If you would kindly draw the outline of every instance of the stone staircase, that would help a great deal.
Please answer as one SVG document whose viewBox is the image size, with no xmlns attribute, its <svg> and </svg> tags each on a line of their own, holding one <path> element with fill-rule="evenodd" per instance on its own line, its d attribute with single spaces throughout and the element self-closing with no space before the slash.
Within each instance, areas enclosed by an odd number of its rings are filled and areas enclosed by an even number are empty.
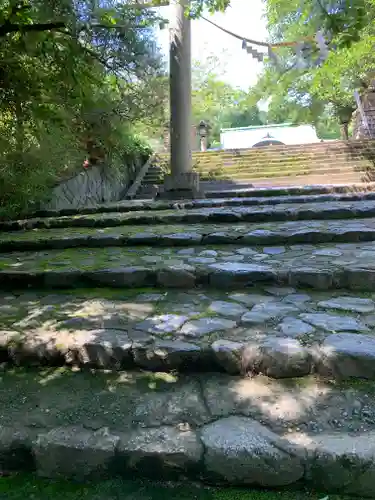
<svg viewBox="0 0 375 500">
<path fill-rule="evenodd" d="M 77 210 L 42 211 L 25 220 L 0 222 L 0 360 L 1 364 L 0 473 L 23 470 L 34 471 L 43 476 L 84 480 L 137 475 L 160 479 L 198 480 L 208 484 L 252 485 L 267 488 L 312 488 L 325 494 L 337 492 L 375 498 L 375 195 L 372 184 L 349 186 L 315 186 L 211 192 L 206 199 L 186 202 L 126 201 Z"/>
<path fill-rule="evenodd" d="M 163 183 L 164 176 L 162 168 L 156 164 L 151 164 L 151 165 L 147 172 L 142 180 L 141 184 L 136 196 L 137 199 L 154 199 L 159 191 L 160 187 Z"/>
<path fill-rule="evenodd" d="M 374 141 L 332 141 L 313 144 L 281 146 L 276 146 L 239 150 L 211 151 L 200 153 L 193 153 L 193 160 L 194 168 L 200 175 L 201 180 L 206 184 L 206 189 L 211 189 L 209 183 L 231 184 L 234 189 L 239 184 L 251 184 L 256 187 L 288 186 L 293 185 L 350 184 L 374 181 L 375 146 Z M 160 154 L 159 163 L 168 171 L 169 159 L 169 154 Z"/>
</svg>

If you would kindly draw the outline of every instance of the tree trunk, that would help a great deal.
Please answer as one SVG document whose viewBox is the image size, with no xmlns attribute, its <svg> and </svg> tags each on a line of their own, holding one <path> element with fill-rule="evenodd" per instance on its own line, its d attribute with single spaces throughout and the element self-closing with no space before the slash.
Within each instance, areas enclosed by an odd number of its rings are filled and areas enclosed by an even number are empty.
<svg viewBox="0 0 375 500">
<path fill-rule="evenodd" d="M 345 123 L 341 123 L 340 126 L 341 139 L 344 140 L 349 140 L 349 126 L 348 122 L 343 122 Z"/>
</svg>

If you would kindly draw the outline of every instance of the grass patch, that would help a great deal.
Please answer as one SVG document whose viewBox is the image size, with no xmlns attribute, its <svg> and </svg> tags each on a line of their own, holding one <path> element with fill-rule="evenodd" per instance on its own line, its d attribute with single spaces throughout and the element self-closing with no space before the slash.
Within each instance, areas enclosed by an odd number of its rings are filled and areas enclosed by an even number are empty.
<svg viewBox="0 0 375 500">
<path fill-rule="evenodd" d="M 18 475 L 10 477 L 3 477 L 0 481 L 0 498 L 5 500 L 130 500 L 182 500 L 318 500 L 324 498 L 325 494 L 316 494 L 305 492 L 280 492 L 274 491 L 270 492 L 248 489 L 236 489 L 232 488 L 224 489 L 208 488 L 192 484 L 186 485 L 176 484 L 152 483 L 145 481 L 129 481 L 115 480 L 83 485 L 60 481 L 50 481 L 39 479 L 29 475 Z M 344 500 L 349 497 L 330 495 L 328 500 Z"/>
</svg>

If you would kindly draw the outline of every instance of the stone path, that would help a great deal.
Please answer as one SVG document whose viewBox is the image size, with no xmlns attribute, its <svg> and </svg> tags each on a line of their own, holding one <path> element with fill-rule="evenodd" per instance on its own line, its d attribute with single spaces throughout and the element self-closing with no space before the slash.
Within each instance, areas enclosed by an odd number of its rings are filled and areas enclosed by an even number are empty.
<svg viewBox="0 0 375 500">
<path fill-rule="evenodd" d="M 0 391 L 0 470 L 30 468 L 50 477 L 62 476 L 79 479 L 106 474 L 155 473 L 158 477 L 199 479 L 209 483 L 252 484 L 263 486 L 312 486 L 328 492 L 340 491 L 375 498 L 375 193 L 318 188 L 298 189 L 238 192 L 238 198 L 209 199 L 186 203 L 143 202 L 132 205 L 126 202 L 69 213 L 40 213 L 38 218 L 0 223 Z"/>
<path fill-rule="evenodd" d="M 298 220 L 316 220 L 349 219 L 375 217 L 375 200 L 349 202 L 345 201 L 337 201 L 321 203 L 305 203 L 300 205 L 293 203 L 282 203 L 272 206 L 254 206 L 216 207 L 185 209 L 156 210 L 134 211 L 127 213 L 99 213 L 83 215 L 38 218 L 15 221 L 5 221 L 0 224 L 0 230 L 15 230 L 41 228 L 93 227 L 98 228 L 128 225 L 171 224 L 213 223 L 268 222 Z"/>
<path fill-rule="evenodd" d="M 16 231 L 0 232 L 0 252 L 72 248 L 77 247 L 130 246 L 142 245 L 159 246 L 208 245 L 225 244 L 258 245 L 287 245 L 312 243 L 316 244 L 320 243 L 361 242 L 375 240 L 375 218 L 368 219 L 299 221 L 263 223 L 213 224 L 184 224 L 144 226 L 144 225 L 121 226 L 98 229 L 94 228 L 69 228 L 39 229 Z"/>
<path fill-rule="evenodd" d="M 360 378 L 375 379 L 375 294 L 350 294 L 343 292 L 324 292 L 298 291 L 292 288 L 267 287 L 251 292 L 227 292 L 213 291 L 167 292 L 162 290 L 128 291 L 98 290 L 88 298 L 89 291 L 75 291 L 69 294 L 27 293 L 3 295 L 0 302 L 0 351 L 3 361 L 19 364 L 72 364 L 109 369 L 128 369 L 136 366 L 151 370 L 225 371 L 233 374 L 246 373 L 263 373 L 273 378 L 301 377 L 314 372 L 338 378 Z"/>
<path fill-rule="evenodd" d="M 353 387 L 312 377 L 299 381 L 272 381 L 262 376 L 252 379 L 214 375 L 184 377 L 164 373 L 152 374 L 133 372 L 108 373 L 72 371 L 52 368 L 36 371 L 16 370 L 3 374 L 0 389 L 2 408 L 0 415 L 0 457 L 3 470 L 27 468 L 47 477 L 66 477 L 78 480 L 119 475 L 128 476 L 138 472 L 159 477 L 200 479 L 215 484 L 256 485 L 265 487 L 306 486 L 330 492 L 352 493 L 373 498 L 375 466 L 375 412 L 373 388 L 364 382 Z"/>
</svg>

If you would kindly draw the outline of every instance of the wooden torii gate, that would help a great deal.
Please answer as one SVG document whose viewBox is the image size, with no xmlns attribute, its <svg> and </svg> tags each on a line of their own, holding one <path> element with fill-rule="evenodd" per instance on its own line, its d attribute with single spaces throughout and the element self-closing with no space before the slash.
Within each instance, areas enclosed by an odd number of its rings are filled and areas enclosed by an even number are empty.
<svg viewBox="0 0 375 500">
<path fill-rule="evenodd" d="M 142 8 L 152 8 L 170 5 L 173 10 L 170 26 L 170 127 L 171 174 L 165 177 L 164 191 L 161 193 L 161 197 L 173 199 L 202 197 L 199 187 L 199 179 L 198 174 L 192 171 L 191 131 L 191 20 L 184 14 L 190 4 L 190 0 L 138 0 L 130 4 Z"/>
</svg>

